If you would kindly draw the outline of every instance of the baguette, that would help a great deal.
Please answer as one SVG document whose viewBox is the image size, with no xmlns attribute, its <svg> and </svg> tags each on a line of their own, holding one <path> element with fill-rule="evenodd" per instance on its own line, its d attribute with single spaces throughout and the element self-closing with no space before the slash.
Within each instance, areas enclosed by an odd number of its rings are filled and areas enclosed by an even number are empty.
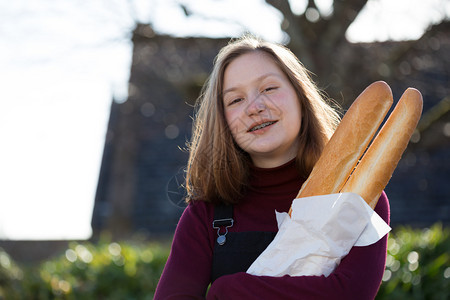
<svg viewBox="0 0 450 300">
<path fill-rule="evenodd" d="M 345 115 L 330 140 L 325 146 L 322 153 L 314 167 L 310 175 L 301 188 L 296 198 L 337 193 L 341 190 L 362 155 L 366 149 L 393 103 L 392 93 L 390 88 L 384 81 L 378 81 L 370 85 L 358 96 Z"/>
<path fill-rule="evenodd" d="M 416 127 L 421 115 L 423 102 L 421 93 L 417 90 L 412 88 L 408 88 L 401 97 L 395 108 L 352 174 L 340 192 L 350 192 L 357 193 L 374 209 L 379 198 L 382 192 L 388 183 Z"/>
</svg>

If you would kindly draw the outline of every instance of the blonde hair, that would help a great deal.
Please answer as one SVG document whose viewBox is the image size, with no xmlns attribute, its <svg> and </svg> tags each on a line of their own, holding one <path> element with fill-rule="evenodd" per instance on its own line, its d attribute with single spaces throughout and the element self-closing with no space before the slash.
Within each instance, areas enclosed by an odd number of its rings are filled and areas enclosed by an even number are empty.
<svg viewBox="0 0 450 300">
<path fill-rule="evenodd" d="M 212 202 L 237 203 L 244 193 L 248 183 L 249 167 L 251 163 L 249 155 L 239 148 L 234 141 L 225 119 L 222 94 L 225 69 L 236 58 L 244 54 L 255 51 L 261 51 L 269 55 L 283 72 L 287 75 L 297 94 L 300 103 L 302 115 L 301 129 L 298 136 L 300 145 L 296 161 L 300 175 L 306 179 L 309 175 L 323 148 L 333 133 L 340 120 L 338 113 L 322 95 L 310 77 L 307 70 L 290 50 L 281 45 L 260 40 L 252 36 L 245 36 L 239 39 L 232 41 L 220 51 L 215 60 L 213 71 L 206 82 L 196 105 L 196 112 L 194 118 L 192 138 L 188 146 L 190 153 L 186 173 L 187 202 L 199 200 Z"/>
</svg>

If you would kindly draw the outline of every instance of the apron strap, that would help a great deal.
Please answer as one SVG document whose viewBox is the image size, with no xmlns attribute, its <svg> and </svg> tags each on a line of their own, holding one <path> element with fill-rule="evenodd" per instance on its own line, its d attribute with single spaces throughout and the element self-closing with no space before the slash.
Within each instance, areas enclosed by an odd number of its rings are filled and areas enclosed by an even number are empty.
<svg viewBox="0 0 450 300">
<path fill-rule="evenodd" d="M 228 228 L 232 226 L 234 222 L 233 215 L 233 205 L 219 205 L 214 207 L 214 215 L 213 228 L 217 230 L 218 237 L 214 245 L 212 265 L 211 276 L 211 283 L 221 276 L 238 272 L 245 272 L 256 259 L 266 248 L 275 237 L 276 232 L 232 232 L 228 233 Z"/>
<path fill-rule="evenodd" d="M 218 236 L 216 241 L 220 245 L 224 245 L 226 241 L 226 236 L 228 232 L 228 228 L 233 226 L 234 222 L 233 215 L 233 206 L 231 205 L 219 204 L 221 205 L 216 206 L 214 210 L 214 219 L 212 223 L 213 229 L 217 229 L 217 234 Z"/>
</svg>

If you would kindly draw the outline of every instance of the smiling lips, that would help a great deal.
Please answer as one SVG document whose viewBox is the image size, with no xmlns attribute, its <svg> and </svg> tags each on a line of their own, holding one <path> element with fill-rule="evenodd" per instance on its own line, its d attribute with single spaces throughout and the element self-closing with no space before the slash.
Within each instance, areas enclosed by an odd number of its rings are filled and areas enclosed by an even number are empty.
<svg viewBox="0 0 450 300">
<path fill-rule="evenodd" d="M 278 121 L 266 121 L 268 122 L 261 123 L 255 126 L 251 125 L 253 126 L 248 130 L 248 132 L 252 132 L 266 127 L 276 123 Z"/>
</svg>

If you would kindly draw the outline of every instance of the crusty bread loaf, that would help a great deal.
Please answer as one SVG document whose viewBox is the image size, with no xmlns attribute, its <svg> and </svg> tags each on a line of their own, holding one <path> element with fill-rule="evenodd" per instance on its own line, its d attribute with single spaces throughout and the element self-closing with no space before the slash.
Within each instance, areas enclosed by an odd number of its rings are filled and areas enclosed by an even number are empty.
<svg viewBox="0 0 450 300">
<path fill-rule="evenodd" d="M 343 186 L 378 129 L 393 102 L 391 89 L 385 82 L 379 81 L 367 87 L 357 98 L 344 116 L 335 132 L 325 147 L 320 157 L 307 180 L 303 185 L 296 198 L 303 197 L 330 194 L 339 192 Z"/>
<path fill-rule="evenodd" d="M 422 110 L 422 97 L 419 91 L 409 87 L 404 93 L 395 108 L 354 171 L 340 192 L 351 192 L 356 193 L 362 197 L 373 209 L 376 205 L 379 197 L 389 181 L 419 121 Z"/>
</svg>

